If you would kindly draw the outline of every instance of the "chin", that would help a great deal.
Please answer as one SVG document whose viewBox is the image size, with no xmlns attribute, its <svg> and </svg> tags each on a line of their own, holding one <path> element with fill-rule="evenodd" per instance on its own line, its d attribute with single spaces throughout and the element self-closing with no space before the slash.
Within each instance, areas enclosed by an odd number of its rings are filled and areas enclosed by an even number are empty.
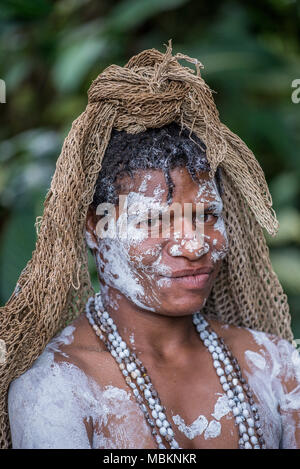
<svg viewBox="0 0 300 469">
<path fill-rule="evenodd" d="M 206 297 L 202 297 L 204 298 L 200 301 L 196 301 L 192 302 L 191 301 L 187 302 L 186 298 L 182 299 L 182 302 L 179 301 L 173 302 L 173 307 L 172 304 L 168 303 L 165 308 L 162 304 L 161 308 L 162 314 L 177 317 L 191 315 L 201 310 L 205 304 L 206 300 Z M 159 310 L 156 311 L 159 312 Z"/>
</svg>

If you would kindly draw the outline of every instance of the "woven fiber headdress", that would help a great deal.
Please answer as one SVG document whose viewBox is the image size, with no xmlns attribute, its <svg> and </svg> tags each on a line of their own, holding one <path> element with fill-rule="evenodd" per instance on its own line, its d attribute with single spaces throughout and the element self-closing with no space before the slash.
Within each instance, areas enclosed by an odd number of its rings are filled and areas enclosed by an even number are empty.
<svg viewBox="0 0 300 469">
<path fill-rule="evenodd" d="M 208 161 L 211 167 L 210 176 L 213 177 L 218 166 L 222 168 L 224 218 L 229 242 L 229 250 L 203 311 L 207 315 L 228 323 L 273 333 L 288 340 L 293 340 L 287 298 L 271 265 L 262 227 L 274 237 L 278 227 L 270 193 L 262 170 L 254 155 L 242 140 L 221 123 L 210 89 L 200 75 L 201 62 L 181 54 L 172 55 L 172 47 L 170 42 L 164 54 L 155 49 L 146 50 L 131 58 L 124 67 L 113 65 L 106 68 L 93 82 L 88 92 L 88 103 L 84 112 L 75 120 L 62 148 L 48 194 L 45 199 L 43 215 L 37 224 L 38 238 L 32 257 L 21 274 L 13 294 L 1 311 L 0 338 L 5 341 L 7 352 L 0 366 L 0 448 L 11 447 L 11 441 L 7 410 L 7 393 L 10 382 L 28 369 L 54 335 L 82 312 L 88 297 L 94 294 L 89 277 L 85 236 L 85 221 L 88 207 L 93 198 L 94 188 L 104 154 L 113 128 L 135 134 L 147 129 L 161 127 L 174 121 L 194 132 L 206 144 Z M 195 64 L 196 72 L 179 64 L 180 58 Z"/>
</svg>

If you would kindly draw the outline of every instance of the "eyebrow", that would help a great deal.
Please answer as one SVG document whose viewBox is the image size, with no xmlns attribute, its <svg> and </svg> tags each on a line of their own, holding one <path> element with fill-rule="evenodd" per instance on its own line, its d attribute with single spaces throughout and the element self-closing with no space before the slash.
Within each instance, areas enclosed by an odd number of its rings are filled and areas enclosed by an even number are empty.
<svg viewBox="0 0 300 469">
<path fill-rule="evenodd" d="M 216 213 L 221 213 L 223 209 L 223 203 L 220 204 L 216 202 L 217 203 L 212 203 L 207 206 L 204 205 L 204 212 L 206 212 L 210 211 Z M 192 212 L 192 213 L 196 213 L 197 209 L 197 206 L 195 210 L 193 207 Z M 155 213 L 156 216 L 158 214 L 161 215 L 161 211 L 158 212 L 160 213 Z M 220 211 L 219 207 L 222 207 Z M 173 215 L 173 210 L 172 213 Z"/>
<path fill-rule="evenodd" d="M 218 211 L 217 209 L 217 205 L 220 205 L 218 204 L 211 204 L 205 207 L 204 208 L 205 211 Z M 221 203 L 220 206 L 222 205 Z"/>
<path fill-rule="evenodd" d="M 134 218 L 138 216 L 142 216 L 140 217 L 147 216 L 145 217 L 152 215 L 156 216 L 158 215 L 160 216 L 163 212 L 168 211 L 168 207 L 162 207 L 163 208 L 161 211 L 161 207 L 158 208 L 142 207 L 144 208 L 137 210 L 139 211 L 134 211 L 129 214 L 129 218 Z M 216 203 L 211 203 L 208 205 L 206 207 L 204 203 L 204 212 L 210 211 L 219 213 L 223 210 L 219 210 L 218 207 L 219 206 L 223 208 L 223 204 L 218 202 L 214 202 Z M 196 213 L 196 209 L 193 208 L 192 213 Z"/>
</svg>

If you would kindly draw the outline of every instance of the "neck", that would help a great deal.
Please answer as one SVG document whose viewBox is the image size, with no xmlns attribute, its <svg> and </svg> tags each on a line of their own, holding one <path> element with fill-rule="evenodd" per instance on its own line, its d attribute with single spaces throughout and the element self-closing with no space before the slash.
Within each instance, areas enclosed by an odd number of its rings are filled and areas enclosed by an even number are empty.
<svg viewBox="0 0 300 469">
<path fill-rule="evenodd" d="M 185 362 L 193 351 L 195 346 L 199 348 L 199 338 L 192 320 L 192 314 L 178 317 L 174 316 L 164 315 L 163 312 L 153 312 L 139 307 L 127 299 L 123 294 L 111 287 L 105 287 L 101 296 L 104 309 L 108 312 L 116 325 L 119 333 L 128 346 L 139 356 L 139 354 L 146 355 L 154 360 L 159 360 L 164 363 L 178 361 Z"/>
</svg>

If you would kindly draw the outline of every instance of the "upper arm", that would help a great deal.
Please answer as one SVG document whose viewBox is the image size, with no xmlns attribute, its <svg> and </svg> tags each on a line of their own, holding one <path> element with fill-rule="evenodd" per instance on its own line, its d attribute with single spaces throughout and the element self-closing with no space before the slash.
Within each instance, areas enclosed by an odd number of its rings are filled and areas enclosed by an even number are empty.
<svg viewBox="0 0 300 469">
<path fill-rule="evenodd" d="M 300 357 L 298 351 L 286 340 L 272 334 L 245 328 L 231 328 L 231 342 L 234 354 L 239 357 L 241 367 L 253 392 L 258 407 L 265 439 L 268 447 L 273 448 L 300 448 Z"/>
<path fill-rule="evenodd" d="M 35 449 L 78 448 L 91 448 L 91 428 L 87 413 L 88 409 L 78 393 L 82 379 L 80 375 L 80 370 L 62 365 L 55 364 L 51 366 L 34 366 L 10 384 L 8 396 L 8 408 L 13 448 Z"/>
<path fill-rule="evenodd" d="M 279 403 L 279 411 L 281 416 L 282 426 L 282 436 L 280 444 L 280 448 L 293 449 L 300 449 L 300 357 L 298 351 L 288 342 L 282 339 L 278 340 L 279 351 L 281 358 L 281 371 L 280 375 L 281 385 Z"/>
</svg>

